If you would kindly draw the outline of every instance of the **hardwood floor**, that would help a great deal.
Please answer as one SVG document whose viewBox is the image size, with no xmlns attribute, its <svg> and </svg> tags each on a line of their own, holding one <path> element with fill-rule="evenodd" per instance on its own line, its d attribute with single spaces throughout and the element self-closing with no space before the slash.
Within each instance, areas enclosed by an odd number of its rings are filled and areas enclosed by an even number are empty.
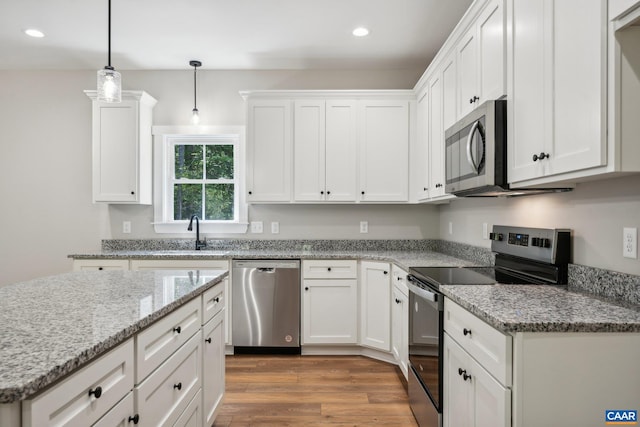
<svg viewBox="0 0 640 427">
<path fill-rule="evenodd" d="M 223 406 L 213 427 L 232 426 L 370 426 L 374 425 L 389 426 L 417 426 L 410 409 L 406 392 L 396 367 L 390 364 L 359 356 L 305 356 L 238 355 L 226 357 L 226 393 Z"/>
</svg>

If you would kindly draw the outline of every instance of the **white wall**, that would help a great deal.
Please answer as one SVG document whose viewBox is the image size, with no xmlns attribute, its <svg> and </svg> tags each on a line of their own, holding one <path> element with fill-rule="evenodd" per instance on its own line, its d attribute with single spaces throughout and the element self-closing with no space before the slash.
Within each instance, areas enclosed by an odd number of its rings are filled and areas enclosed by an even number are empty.
<svg viewBox="0 0 640 427">
<path fill-rule="evenodd" d="M 574 191 L 566 193 L 538 195 L 506 199 L 502 198 L 478 199 L 459 199 L 440 207 L 440 238 L 490 248 L 490 240 L 482 240 L 482 224 L 517 225 L 548 228 L 570 228 L 573 232 L 573 263 L 633 274 L 640 275 L 640 260 L 623 258 L 622 253 L 622 239 L 623 227 L 631 227 L 640 228 L 640 174 L 631 177 L 611 179 L 579 184 Z M 453 235 L 448 233 L 449 222 L 453 222 Z"/>
<path fill-rule="evenodd" d="M 126 237 L 165 237 L 152 234 L 150 207 L 94 205 L 91 201 L 91 103 L 82 90 L 95 88 L 95 71 L 0 71 L 0 285 L 71 270 L 68 254 L 99 251 L 101 239 L 121 236 L 111 230 L 120 231 L 122 218 L 131 218 L 134 233 Z M 243 102 L 237 91 L 258 89 L 411 89 L 423 70 L 267 71 L 212 71 L 200 70 L 198 103 L 203 124 L 240 125 L 245 123 Z M 430 207 L 336 207 L 281 207 L 257 207 L 250 211 L 250 218 L 281 221 L 281 238 L 303 237 L 314 238 L 361 237 L 356 226 L 361 219 L 369 219 L 371 229 L 368 238 L 400 237 L 411 238 L 433 237 L 437 235 L 437 209 Z M 193 99 L 193 72 L 185 66 L 185 71 L 122 71 L 124 89 L 144 89 L 159 100 L 154 112 L 154 125 L 188 125 Z M 339 217 L 327 218 L 331 212 L 340 212 Z"/>
</svg>

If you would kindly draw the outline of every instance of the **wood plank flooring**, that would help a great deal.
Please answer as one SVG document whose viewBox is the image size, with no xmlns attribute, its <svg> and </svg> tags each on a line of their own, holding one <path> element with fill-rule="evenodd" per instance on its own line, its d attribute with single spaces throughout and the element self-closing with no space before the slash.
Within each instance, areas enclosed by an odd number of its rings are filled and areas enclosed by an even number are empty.
<svg viewBox="0 0 640 427">
<path fill-rule="evenodd" d="M 395 366 L 361 356 L 308 356 L 236 355 L 226 357 L 226 393 L 224 403 L 213 427 L 232 426 L 328 426 L 334 427 L 349 426 L 417 426 L 410 409 L 406 392 Z"/>
</svg>

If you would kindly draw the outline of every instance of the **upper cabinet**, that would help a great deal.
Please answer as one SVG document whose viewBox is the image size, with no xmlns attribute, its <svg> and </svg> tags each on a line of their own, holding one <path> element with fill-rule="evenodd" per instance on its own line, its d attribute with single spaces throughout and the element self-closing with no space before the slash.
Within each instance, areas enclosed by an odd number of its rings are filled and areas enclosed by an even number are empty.
<svg viewBox="0 0 640 427">
<path fill-rule="evenodd" d="M 84 93 L 92 99 L 93 109 L 92 139 L 93 153 L 93 202 L 99 202 L 129 204 L 152 204 L 152 110 L 157 101 L 144 91 L 122 91 L 122 103 L 107 103 L 97 101 L 97 91 L 88 90 Z"/>
<path fill-rule="evenodd" d="M 536 0 L 508 0 L 508 17 L 512 32 L 508 54 L 509 74 L 508 132 L 510 165 L 509 181 L 513 183 L 606 165 L 606 30 L 606 2 L 599 0 L 551 0 L 543 2 Z"/>
<path fill-rule="evenodd" d="M 357 180 L 356 167 L 356 102 L 352 100 L 294 100 L 294 201 L 310 201 L 355 202 Z"/>
<path fill-rule="evenodd" d="M 247 173 L 247 202 L 286 202 L 291 200 L 292 160 L 292 124 L 291 101 L 278 99 L 264 100 L 255 100 L 249 99 L 247 105 L 248 110 Z"/>
<path fill-rule="evenodd" d="M 360 197 L 362 201 L 382 202 L 387 201 L 408 201 L 409 175 L 409 102 L 405 100 L 398 101 L 361 101 L 359 113 L 360 123 Z"/>
<path fill-rule="evenodd" d="M 487 100 L 502 98 L 506 94 L 505 81 L 506 47 L 506 24 L 503 0 L 495 0 L 488 2 L 475 21 L 457 44 L 458 96 L 458 118 L 462 117 Z"/>
<path fill-rule="evenodd" d="M 409 149 L 415 103 L 413 91 L 265 91 L 240 93 L 247 100 L 248 146 L 248 202 L 339 203 L 381 202 L 394 203 L 408 202 L 409 174 Z"/>
</svg>

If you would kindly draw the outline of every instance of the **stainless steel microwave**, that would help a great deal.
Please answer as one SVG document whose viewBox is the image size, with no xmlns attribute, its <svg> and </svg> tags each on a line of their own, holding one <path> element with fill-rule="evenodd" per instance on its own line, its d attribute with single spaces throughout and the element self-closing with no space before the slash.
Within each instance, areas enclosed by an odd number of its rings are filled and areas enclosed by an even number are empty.
<svg viewBox="0 0 640 427">
<path fill-rule="evenodd" d="M 507 182 L 507 141 L 506 100 L 494 100 L 485 102 L 445 131 L 446 156 L 446 180 L 445 191 L 456 196 L 494 196 L 509 190 Z"/>
<path fill-rule="evenodd" d="M 485 197 L 530 195 L 543 193 L 571 191 L 571 188 L 523 188 L 511 189 L 507 180 L 507 115 L 506 100 L 494 100 L 486 102 L 475 109 L 451 127 L 445 131 L 446 161 L 446 175 L 445 192 L 460 197 Z"/>
</svg>

